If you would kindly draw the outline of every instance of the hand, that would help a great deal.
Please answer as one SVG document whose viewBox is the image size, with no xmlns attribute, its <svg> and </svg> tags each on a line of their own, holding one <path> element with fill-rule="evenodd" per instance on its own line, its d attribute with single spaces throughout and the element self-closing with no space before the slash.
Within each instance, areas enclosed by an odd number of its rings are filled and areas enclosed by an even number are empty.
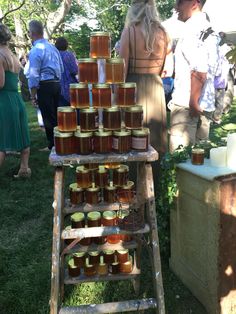
<svg viewBox="0 0 236 314">
<path fill-rule="evenodd" d="M 192 117 L 198 117 L 202 114 L 203 110 L 200 108 L 199 104 L 195 104 L 191 103 L 189 105 L 189 115 Z"/>
<path fill-rule="evenodd" d="M 36 97 L 31 97 L 31 102 L 34 107 L 38 108 L 38 102 Z"/>
</svg>

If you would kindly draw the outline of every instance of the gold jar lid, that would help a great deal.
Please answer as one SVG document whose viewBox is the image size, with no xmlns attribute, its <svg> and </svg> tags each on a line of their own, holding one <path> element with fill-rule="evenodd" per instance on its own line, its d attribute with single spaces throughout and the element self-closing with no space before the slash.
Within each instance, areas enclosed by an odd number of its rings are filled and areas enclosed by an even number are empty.
<svg viewBox="0 0 236 314">
<path fill-rule="evenodd" d="M 115 171 L 120 173 L 124 173 L 129 171 L 129 167 L 127 165 L 121 164 L 119 168 L 115 169 Z"/>
<path fill-rule="evenodd" d="M 86 252 L 75 252 L 77 253 L 73 253 L 73 256 L 80 258 L 78 257 L 84 257 L 86 254 Z"/>
<path fill-rule="evenodd" d="M 69 185 L 69 190 L 70 190 L 74 192 L 81 192 L 84 190 L 82 188 L 77 185 L 77 183 L 73 183 Z"/>
<path fill-rule="evenodd" d="M 84 166 L 78 166 L 76 169 L 76 173 L 83 173 L 86 174 L 84 173 L 89 173 L 90 170 L 85 168 Z"/>
<path fill-rule="evenodd" d="M 104 84 L 100 83 L 96 84 L 93 84 L 92 88 L 104 89 L 102 88 L 106 89 L 104 88 L 109 88 L 110 90 L 110 85 L 109 84 L 105 84 L 104 82 Z"/>
<path fill-rule="evenodd" d="M 122 254 L 127 254 L 128 253 L 128 249 L 124 249 L 122 250 L 117 250 L 117 253 Z"/>
<path fill-rule="evenodd" d="M 122 83 L 118 84 L 118 87 L 125 88 L 136 88 L 136 83 L 134 82 L 131 82 L 127 83 Z"/>
<path fill-rule="evenodd" d="M 54 131 L 54 137 L 67 138 L 68 138 L 73 136 L 73 132 L 64 132 Z"/>
<path fill-rule="evenodd" d="M 105 250 L 102 252 L 106 255 L 111 255 L 115 253 L 115 251 L 113 250 Z"/>
<path fill-rule="evenodd" d="M 72 215 L 71 216 L 71 221 L 78 222 L 83 221 L 85 217 L 84 213 L 80 212 L 77 212 Z"/>
<path fill-rule="evenodd" d="M 134 186 L 134 182 L 132 181 L 128 181 L 127 184 L 122 186 L 122 189 L 132 189 Z"/>
<path fill-rule="evenodd" d="M 80 58 L 82 59 L 78 59 L 78 63 L 97 63 L 97 60 L 94 58 Z"/>
<path fill-rule="evenodd" d="M 112 131 L 98 130 L 100 131 L 97 131 L 93 134 L 98 137 L 112 136 Z"/>
<path fill-rule="evenodd" d="M 75 137 L 84 138 L 88 138 L 93 136 L 93 133 L 91 132 L 83 132 L 78 131 L 74 132 L 74 134 Z"/>
<path fill-rule="evenodd" d="M 195 154 L 204 154 L 205 150 L 204 152 L 204 149 L 198 148 L 193 148 L 191 152 Z"/>
<path fill-rule="evenodd" d="M 101 174 L 108 173 L 107 169 L 103 166 L 99 166 L 98 171 L 97 169 L 96 173 Z"/>
<path fill-rule="evenodd" d="M 144 128 L 142 129 L 132 130 L 132 135 L 137 136 L 146 136 L 150 134 L 150 130 L 148 128 Z"/>
<path fill-rule="evenodd" d="M 143 107 L 142 106 L 136 105 L 137 106 L 133 106 L 125 108 L 125 112 L 143 112 Z"/>
<path fill-rule="evenodd" d="M 107 220 L 111 220 L 116 218 L 116 213 L 113 211 L 104 211 L 103 214 L 103 218 Z"/>
<path fill-rule="evenodd" d="M 105 112 L 120 112 L 120 108 L 116 106 L 113 107 L 108 108 L 104 108 L 103 111 Z"/>
<path fill-rule="evenodd" d="M 106 187 L 105 185 L 105 190 L 111 191 L 115 191 L 116 190 L 116 186 L 112 185 L 107 185 Z"/>
<path fill-rule="evenodd" d="M 99 256 L 100 252 L 98 251 L 92 251 L 88 253 L 90 256 Z"/>
<path fill-rule="evenodd" d="M 92 32 L 91 31 L 90 36 L 109 36 L 110 38 L 110 33 L 109 32 L 101 31 L 94 31 L 96 32 Z"/>
<path fill-rule="evenodd" d="M 87 219 L 93 221 L 97 220 L 101 218 L 101 213 L 97 211 L 92 211 L 94 212 L 89 212 L 87 215 Z"/>
<path fill-rule="evenodd" d="M 124 64 L 124 58 L 109 58 L 105 61 L 108 63 L 115 64 L 120 64 L 120 63 Z"/>
<path fill-rule="evenodd" d="M 125 209 L 122 210 L 117 212 L 117 214 L 118 218 L 122 219 L 128 216 L 129 214 L 129 210 Z"/>
<path fill-rule="evenodd" d="M 97 109 L 93 108 L 89 107 L 91 108 L 86 108 L 80 109 L 80 113 L 96 113 L 99 111 Z"/>
<path fill-rule="evenodd" d="M 99 192 L 100 191 L 100 187 L 89 187 L 91 188 L 87 188 L 86 191 L 91 192 Z"/>
<path fill-rule="evenodd" d="M 131 131 L 129 130 L 117 130 L 119 131 L 114 131 L 113 134 L 115 136 L 127 136 L 131 135 Z"/>
<path fill-rule="evenodd" d="M 63 107 L 59 107 L 57 108 L 57 112 L 76 112 L 76 109 L 73 108 L 69 106 L 65 106 Z"/>
<path fill-rule="evenodd" d="M 81 83 L 72 83 L 68 86 L 70 86 L 70 89 L 79 89 L 88 88 L 88 84 L 87 83 L 83 83 L 79 82 Z"/>
</svg>

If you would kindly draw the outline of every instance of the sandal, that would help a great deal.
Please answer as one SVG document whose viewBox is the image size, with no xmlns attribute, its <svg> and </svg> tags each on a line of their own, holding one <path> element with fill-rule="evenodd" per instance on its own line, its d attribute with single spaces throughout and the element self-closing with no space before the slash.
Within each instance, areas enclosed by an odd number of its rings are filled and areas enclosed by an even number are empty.
<svg viewBox="0 0 236 314">
<path fill-rule="evenodd" d="M 26 169 L 26 168 L 22 169 L 19 169 L 18 174 L 14 175 L 14 178 L 30 178 L 31 176 L 31 169 L 29 168 Z"/>
</svg>

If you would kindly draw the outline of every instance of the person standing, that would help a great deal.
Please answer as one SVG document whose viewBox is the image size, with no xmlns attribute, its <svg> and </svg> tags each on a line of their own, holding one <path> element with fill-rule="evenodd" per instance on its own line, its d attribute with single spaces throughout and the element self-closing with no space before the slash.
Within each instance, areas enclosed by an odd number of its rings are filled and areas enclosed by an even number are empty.
<svg viewBox="0 0 236 314">
<path fill-rule="evenodd" d="M 78 67 L 76 59 L 73 53 L 72 52 L 67 50 L 68 48 L 68 43 L 67 39 L 63 37 L 60 37 L 56 39 L 55 45 L 56 47 L 59 51 L 63 64 L 64 68 L 64 72 L 62 73 L 61 80 L 61 89 L 60 106 L 69 106 L 70 104 L 70 100 L 69 85 L 72 83 L 77 83 L 78 81 L 77 77 L 78 73 Z"/>
<path fill-rule="evenodd" d="M 21 66 L 19 74 L 20 88 L 22 97 L 25 102 L 26 102 L 30 101 L 31 97 L 29 90 L 28 84 L 28 80 L 25 74 L 24 75 L 24 70 L 26 63 L 26 58 L 23 56 L 21 56 L 19 60 L 21 64 Z"/>
<path fill-rule="evenodd" d="M 20 70 L 20 64 L 15 55 L 11 51 L 8 46 L 8 44 L 11 38 L 11 34 L 8 28 L 4 25 L 0 23 L 0 167 L 4 161 L 6 155 L 6 151 L 20 151 L 21 155 L 20 168 L 18 172 L 14 177 L 17 178 L 21 177 L 28 178 L 31 176 L 31 170 L 28 165 L 30 153 L 30 142 L 28 125 L 27 116 L 24 103 L 18 92 L 18 77 Z"/>
<path fill-rule="evenodd" d="M 175 51 L 175 73 L 174 90 L 172 95 L 172 99 L 168 106 L 171 111 L 170 148 L 171 153 L 181 145 L 185 146 L 192 145 L 201 141 L 209 139 L 210 124 L 215 107 L 215 97 L 214 78 L 217 74 L 217 70 L 219 58 L 219 51 L 218 47 L 219 41 L 217 34 L 212 33 L 209 20 L 206 14 L 202 10 L 205 0 L 176 0 L 176 9 L 179 20 L 185 22 L 183 36 L 178 41 Z"/>
<path fill-rule="evenodd" d="M 54 45 L 50 44 L 43 36 L 43 26 L 41 22 L 36 20 L 29 21 L 29 35 L 32 41 L 33 46 L 29 53 L 28 83 L 31 93 L 32 104 L 36 106 L 38 105 L 41 111 L 48 142 L 48 146 L 41 150 L 50 150 L 54 145 L 53 129 L 57 124 L 57 108 L 59 104 L 61 90 L 60 83 L 62 72 L 64 71 L 62 61 L 59 52 Z"/>
</svg>

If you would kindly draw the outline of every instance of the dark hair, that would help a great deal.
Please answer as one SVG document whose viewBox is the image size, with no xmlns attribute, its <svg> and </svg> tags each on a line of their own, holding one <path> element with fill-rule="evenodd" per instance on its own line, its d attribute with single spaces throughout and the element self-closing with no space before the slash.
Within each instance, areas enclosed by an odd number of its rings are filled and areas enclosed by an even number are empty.
<svg viewBox="0 0 236 314">
<path fill-rule="evenodd" d="M 11 38 L 11 33 L 8 27 L 1 23 L 0 24 L 0 44 L 4 45 L 8 44 L 6 43 L 9 42 Z"/>
<path fill-rule="evenodd" d="M 40 21 L 36 20 L 31 20 L 29 23 L 29 31 L 35 34 L 39 35 L 43 35 L 43 25 Z"/>
<path fill-rule="evenodd" d="M 55 45 L 57 49 L 63 51 L 67 50 L 68 46 L 68 42 L 66 38 L 62 37 L 58 37 L 56 40 Z"/>
</svg>

